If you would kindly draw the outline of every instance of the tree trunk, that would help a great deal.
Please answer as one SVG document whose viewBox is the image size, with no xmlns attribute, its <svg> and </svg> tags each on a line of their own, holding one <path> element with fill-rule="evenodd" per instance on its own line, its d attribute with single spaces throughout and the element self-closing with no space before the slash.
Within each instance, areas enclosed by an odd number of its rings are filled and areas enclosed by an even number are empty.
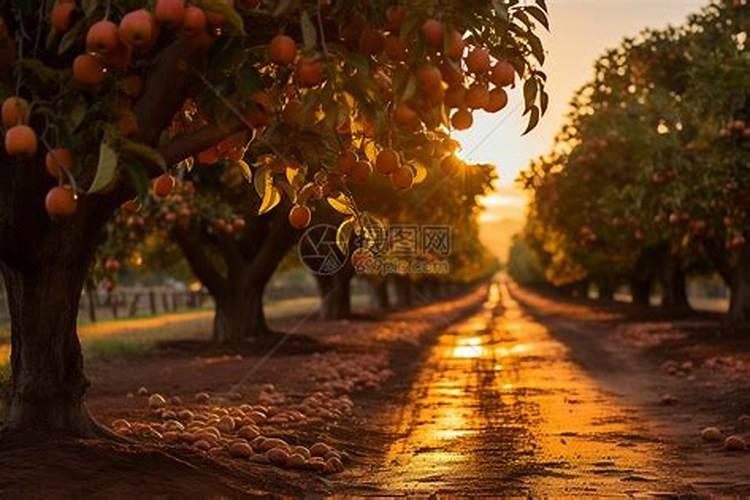
<svg viewBox="0 0 750 500">
<path fill-rule="evenodd" d="M 661 307 L 668 309 L 690 310 L 690 307 L 687 296 L 686 283 L 686 272 L 682 269 L 681 260 L 677 257 L 668 253 L 665 256 L 660 269 L 660 280 L 662 287 L 662 300 Z"/>
<path fill-rule="evenodd" d="M 45 240 L 39 258 L 30 263 L 11 265 L 5 261 L 0 262 L 0 269 L 5 280 L 11 314 L 11 358 L 12 374 L 8 410 L 4 424 L 5 432 L 55 432 L 77 436 L 92 436 L 105 434 L 88 413 L 82 398 L 89 384 L 83 373 L 83 360 L 76 328 L 80 297 L 93 251 L 93 244 L 62 244 L 55 238 Z"/>
<path fill-rule="evenodd" d="M 408 276 L 394 275 L 394 286 L 397 306 L 401 308 L 407 308 L 412 307 L 413 303 L 412 283 Z"/>
<path fill-rule="evenodd" d="M 235 288 L 223 294 L 215 296 L 216 309 L 214 318 L 213 337 L 214 342 L 226 344 L 238 344 L 250 338 L 257 338 L 267 336 L 271 333 L 267 323 L 263 309 L 262 293 L 249 286 L 241 290 Z"/>
<path fill-rule="evenodd" d="M 615 290 L 614 286 L 610 280 L 602 280 L 597 282 L 598 299 L 602 301 L 614 301 Z"/>
<path fill-rule="evenodd" d="M 383 279 L 371 282 L 371 294 L 373 306 L 377 311 L 385 311 L 391 308 L 387 281 Z"/>
<path fill-rule="evenodd" d="M 351 275 L 342 271 L 332 276 L 326 276 L 318 275 L 316 277 L 321 299 L 321 306 L 320 315 L 321 319 L 328 321 L 346 319 L 350 317 L 352 313 L 351 306 Z"/>
<path fill-rule="evenodd" d="M 750 248 L 745 247 L 742 251 L 740 257 L 734 270 L 733 270 L 730 289 L 731 289 L 730 306 L 728 316 L 730 322 L 740 325 L 744 325 L 750 322 Z"/>
</svg>

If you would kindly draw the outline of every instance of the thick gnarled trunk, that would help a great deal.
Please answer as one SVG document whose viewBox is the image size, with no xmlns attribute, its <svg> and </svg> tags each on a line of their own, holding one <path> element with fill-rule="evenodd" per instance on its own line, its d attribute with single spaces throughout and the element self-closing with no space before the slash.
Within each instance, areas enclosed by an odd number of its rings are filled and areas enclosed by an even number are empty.
<svg viewBox="0 0 750 500">
<path fill-rule="evenodd" d="M 237 344 L 252 338 L 258 338 L 271 335 L 271 331 L 267 323 L 263 308 L 263 301 L 262 292 L 251 288 L 242 290 L 236 289 L 229 293 L 215 297 L 216 306 L 212 338 L 214 342 L 228 344 Z"/>
<path fill-rule="evenodd" d="M 662 287 L 662 301 L 661 306 L 666 309 L 689 310 L 690 308 L 687 293 L 686 273 L 682 267 L 682 263 L 680 258 L 671 254 L 667 254 L 663 260 L 660 272 L 660 280 Z"/>
</svg>

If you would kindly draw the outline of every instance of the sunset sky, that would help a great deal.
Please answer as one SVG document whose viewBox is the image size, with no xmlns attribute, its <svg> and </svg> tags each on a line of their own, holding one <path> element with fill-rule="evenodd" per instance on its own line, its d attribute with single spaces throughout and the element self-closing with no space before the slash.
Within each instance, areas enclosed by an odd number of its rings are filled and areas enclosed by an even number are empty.
<svg viewBox="0 0 750 500">
<path fill-rule="evenodd" d="M 497 192 L 486 200 L 487 211 L 482 220 L 488 226 L 507 218 L 523 220 L 525 196 L 513 185 L 517 175 L 527 164 L 529 160 L 549 150 L 554 136 L 561 124 L 569 101 L 577 88 L 590 79 L 594 60 L 607 48 L 616 46 L 624 37 L 637 35 L 645 27 L 661 27 L 683 21 L 688 14 L 707 4 L 709 0 L 548 0 L 552 25 L 550 34 L 545 37 L 548 58 L 544 68 L 549 78 L 550 108 L 538 128 L 525 137 L 520 137 L 525 125 L 525 119 L 520 116 L 523 104 L 519 89 L 513 93 L 507 109 L 497 115 L 475 114 L 475 127 L 458 136 L 464 146 L 462 158 L 476 162 L 488 162 L 499 166 L 500 181 Z M 493 242 L 494 250 L 502 255 L 506 251 Z"/>
</svg>

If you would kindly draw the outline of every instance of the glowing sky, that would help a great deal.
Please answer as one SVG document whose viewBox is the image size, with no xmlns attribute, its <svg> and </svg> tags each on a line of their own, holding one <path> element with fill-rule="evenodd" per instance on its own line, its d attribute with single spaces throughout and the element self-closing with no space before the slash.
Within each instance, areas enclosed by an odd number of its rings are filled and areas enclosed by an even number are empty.
<svg viewBox="0 0 750 500">
<path fill-rule="evenodd" d="M 520 136 L 525 127 L 525 120 L 520 116 L 523 104 L 519 89 L 512 93 L 510 103 L 504 111 L 495 115 L 475 113 L 475 124 L 472 130 L 456 135 L 464 145 L 463 158 L 470 161 L 492 163 L 498 166 L 500 177 L 499 189 L 485 203 L 488 209 L 482 220 L 486 222 L 506 218 L 522 218 L 525 202 L 524 194 L 514 187 L 514 180 L 530 159 L 547 152 L 567 110 L 567 105 L 575 91 L 592 76 L 593 61 L 607 48 L 616 46 L 624 37 L 637 35 L 645 27 L 658 28 L 683 21 L 688 14 L 707 4 L 709 0 L 548 0 L 551 19 L 551 33 L 546 36 L 547 60 L 544 68 L 549 78 L 550 108 L 538 128 L 524 138 Z"/>
</svg>

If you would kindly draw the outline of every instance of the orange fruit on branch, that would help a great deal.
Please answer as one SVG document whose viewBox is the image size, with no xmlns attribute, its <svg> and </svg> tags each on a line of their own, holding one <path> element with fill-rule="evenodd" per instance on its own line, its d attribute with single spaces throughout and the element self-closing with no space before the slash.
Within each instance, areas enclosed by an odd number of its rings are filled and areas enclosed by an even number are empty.
<svg viewBox="0 0 750 500">
<path fill-rule="evenodd" d="M 278 64 L 285 65 L 292 64 L 296 58 L 297 50 L 296 42 L 290 36 L 279 34 L 272 39 L 269 45 L 269 53 L 271 61 Z"/>
<path fill-rule="evenodd" d="M 434 66 L 426 65 L 419 68 L 416 73 L 417 80 L 422 91 L 427 94 L 431 94 L 441 88 L 442 84 L 442 76 L 439 69 Z"/>
<path fill-rule="evenodd" d="M 464 108 L 460 109 L 454 113 L 451 119 L 451 123 L 456 130 L 466 130 L 470 128 L 473 124 L 473 117 L 471 113 L 468 109 Z"/>
<path fill-rule="evenodd" d="M 428 19 L 422 26 L 422 32 L 427 43 L 437 49 L 441 49 L 443 45 L 444 33 L 444 28 L 443 24 L 435 19 Z"/>
<path fill-rule="evenodd" d="M 314 87 L 320 85 L 323 80 L 323 68 L 321 63 L 313 58 L 305 57 L 298 60 L 295 70 L 295 80 L 300 87 Z"/>
<path fill-rule="evenodd" d="M 106 75 L 104 65 L 99 57 L 89 54 L 83 54 L 75 57 L 73 64 L 73 77 L 78 83 L 86 87 L 94 87 L 103 81 Z"/>
<path fill-rule="evenodd" d="M 140 9 L 127 13 L 120 22 L 119 31 L 120 39 L 126 44 L 135 47 L 144 47 L 149 45 L 156 35 L 155 28 L 156 26 L 153 20 L 151 13 L 144 9 Z"/>
<path fill-rule="evenodd" d="M 3 125 L 7 128 L 26 123 L 28 119 L 30 107 L 29 103 L 25 99 L 15 96 L 4 99 L 0 113 L 2 118 Z"/>
<path fill-rule="evenodd" d="M 445 106 L 449 109 L 466 107 L 465 106 L 466 89 L 462 86 L 453 86 L 449 87 L 445 93 L 445 98 L 444 100 Z"/>
<path fill-rule="evenodd" d="M 515 69 L 511 64 L 505 61 L 499 61 L 492 69 L 490 75 L 490 79 L 496 86 L 503 87 L 513 85 L 515 81 Z"/>
<path fill-rule="evenodd" d="M 183 22 L 186 12 L 185 0 L 157 0 L 154 11 L 154 19 L 159 23 L 169 26 L 179 26 Z"/>
<path fill-rule="evenodd" d="M 451 176 L 455 176 L 459 171 L 463 163 L 457 156 L 451 154 L 443 159 L 440 164 L 441 169 L 446 175 Z"/>
<path fill-rule="evenodd" d="M 182 24 L 181 31 L 185 36 L 194 37 L 205 32 L 207 21 L 205 13 L 201 8 L 191 5 L 186 8 Z"/>
<path fill-rule="evenodd" d="M 70 30 L 72 13 L 75 9 L 75 4 L 68 2 L 59 2 L 52 10 L 50 22 L 55 31 L 61 34 L 65 33 Z"/>
<path fill-rule="evenodd" d="M 86 48 L 88 52 L 94 52 L 102 54 L 106 54 L 116 50 L 120 42 L 118 28 L 115 24 L 107 20 L 95 22 L 89 29 L 86 36 Z"/>
<path fill-rule="evenodd" d="M 312 215 L 310 210 L 308 207 L 301 205 L 296 205 L 292 207 L 289 213 L 288 218 L 290 225 L 295 229 L 303 229 L 309 226 L 311 219 Z"/>
<path fill-rule="evenodd" d="M 469 72 L 476 74 L 480 74 L 485 73 L 490 70 L 491 62 L 489 52 L 486 48 L 479 47 L 470 52 L 465 61 Z"/>
<path fill-rule="evenodd" d="M 397 107 L 394 113 L 394 118 L 396 123 L 404 127 L 411 127 L 415 126 L 418 122 L 419 117 L 416 111 L 410 106 L 406 103 L 402 102 Z"/>
<path fill-rule="evenodd" d="M 158 197 L 163 198 L 169 195 L 172 191 L 175 185 L 175 178 L 168 174 L 162 174 L 162 175 L 153 180 L 153 188 L 154 194 Z"/>
<path fill-rule="evenodd" d="M 50 217 L 55 218 L 69 217 L 75 214 L 77 207 L 77 197 L 73 190 L 70 186 L 56 186 L 51 189 L 46 196 L 45 201 L 45 209 Z"/>
<path fill-rule="evenodd" d="M 390 179 L 393 187 L 398 190 L 406 190 L 410 189 L 413 185 L 414 181 L 414 174 L 411 168 L 404 166 L 400 166 L 396 171 L 391 174 Z"/>
<path fill-rule="evenodd" d="M 30 127 L 26 125 L 16 125 L 7 130 L 5 137 L 5 148 L 8 155 L 13 156 L 32 156 L 36 153 L 38 146 L 38 140 L 36 132 Z"/>
<path fill-rule="evenodd" d="M 460 60 L 463 56 L 466 44 L 459 32 L 455 30 L 451 30 L 448 35 L 446 42 L 445 55 L 450 58 L 454 60 Z"/>
<path fill-rule="evenodd" d="M 508 102 L 508 98 L 507 94 L 503 88 L 498 87 L 489 92 L 489 99 L 488 104 L 484 106 L 484 110 L 490 113 L 494 113 L 498 112 L 504 108 Z"/>
<path fill-rule="evenodd" d="M 120 80 L 120 87 L 123 93 L 127 96 L 135 99 L 140 97 L 143 87 L 144 82 L 142 77 L 135 74 L 130 75 L 126 76 Z"/>
<path fill-rule="evenodd" d="M 379 153 L 376 159 L 375 167 L 378 173 L 385 176 L 392 174 L 400 168 L 401 162 L 398 152 L 391 148 L 386 148 Z"/>
<path fill-rule="evenodd" d="M 55 178 L 60 179 L 64 178 L 66 171 L 70 171 L 74 165 L 74 160 L 72 151 L 66 148 L 55 148 L 48 152 L 45 158 L 45 163 L 46 169 L 49 175 Z"/>
<path fill-rule="evenodd" d="M 406 15 L 406 11 L 405 7 L 401 6 L 392 6 L 387 9 L 385 13 L 386 21 L 386 29 L 393 32 L 398 32 L 402 25 L 404 19 Z"/>
</svg>

